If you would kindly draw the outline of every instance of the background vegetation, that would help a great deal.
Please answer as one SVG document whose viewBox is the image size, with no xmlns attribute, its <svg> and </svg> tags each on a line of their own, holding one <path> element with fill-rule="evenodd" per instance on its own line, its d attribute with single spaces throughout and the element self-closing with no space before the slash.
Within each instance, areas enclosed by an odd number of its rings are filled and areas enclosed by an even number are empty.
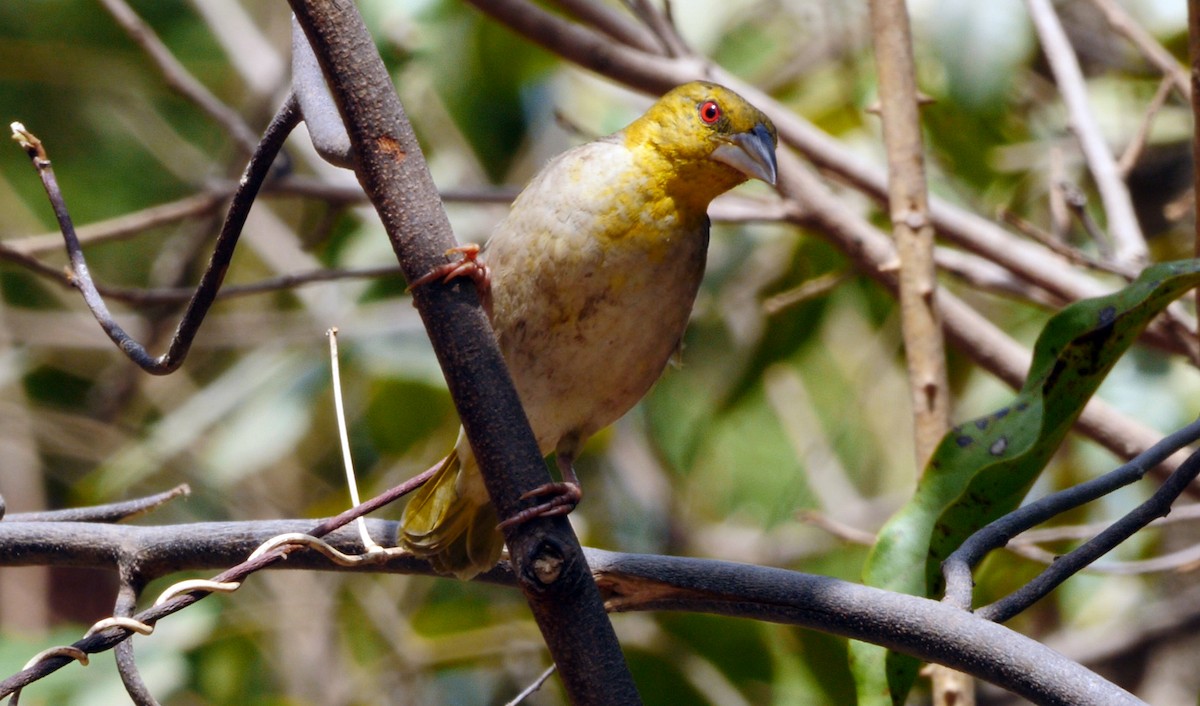
<svg viewBox="0 0 1200 706">
<path fill-rule="evenodd" d="M 364 494 L 378 492 L 427 467 L 452 445 L 458 421 L 399 276 L 345 279 L 221 302 L 214 308 L 182 370 L 162 379 L 141 373 L 114 349 L 71 290 L 10 261 L 0 264 L 0 488 L 10 512 L 111 502 L 189 483 L 193 494 L 154 513 L 153 523 L 328 516 L 348 506 L 336 438 L 324 331 L 340 328 L 351 440 Z M 579 464 L 587 499 L 572 518 L 584 544 L 613 549 L 724 558 L 859 580 L 869 537 L 911 493 L 915 475 L 910 409 L 896 302 L 820 232 L 734 216 L 716 227 L 709 270 L 681 360 L 639 408 L 594 441 Z M 137 641 L 139 663 L 156 696 L 171 704 L 504 703 L 548 666 L 539 634 L 517 592 L 424 577 L 265 572 L 234 596 L 204 601 Z M 189 217 L 94 241 L 86 251 L 99 283 L 164 291 L 194 283 L 221 217 L 221 198 L 246 161 L 231 133 L 185 100 L 99 2 L 40 0 L 0 4 L 0 116 L 22 121 L 46 142 L 77 224 L 97 224 L 164 203 L 197 202 Z M 483 242 L 510 197 L 547 158 L 577 142 L 621 128 L 652 100 L 557 59 L 455 0 L 373 1 L 360 3 L 421 139 L 459 239 Z M 923 110 L 931 191 L 990 219 L 1012 214 L 1089 255 L 1105 255 L 1063 201 L 1064 183 L 1087 199 L 1081 211 L 1105 223 L 1030 22 L 1020 3 L 912 2 L 920 89 L 933 100 Z M 812 0 L 691 0 L 673 3 L 674 19 L 691 48 L 766 91 L 860 156 L 883 163 L 866 5 Z M 1196 529 L 1178 521 L 1123 545 L 1104 571 L 1080 575 L 1011 624 L 1160 705 L 1195 703 L 1197 592 L 1191 562 L 1132 563 L 1192 546 Z M 854 699 L 843 640 L 791 627 L 696 615 L 629 614 L 613 620 L 647 704 L 849 703 Z M 1190 107 L 1174 93 L 1145 121 L 1163 76 L 1104 20 L 1099 1 L 1076 0 L 1057 7 L 1086 73 L 1090 101 L 1118 155 L 1148 125 L 1147 146 L 1129 172 L 1129 187 L 1156 260 L 1191 253 Z M 289 24 L 285 4 L 197 0 L 132 3 L 187 71 L 258 131 L 288 90 Z M 273 193 L 258 202 L 228 281 L 236 285 L 304 271 L 390 265 L 395 260 L 371 208 L 329 185 L 354 185 L 353 175 L 321 163 L 299 134 L 289 141 L 287 170 L 321 180 L 317 194 Z M 113 610 L 114 577 L 81 569 L 0 570 L 0 668 L 11 674 L 44 645 L 64 643 Z M 1167 432 L 1196 416 L 1197 375 L 1182 358 L 1146 347 L 1123 360 L 1099 394 L 1131 417 Z M 941 283 L 1027 346 L 1060 301 L 975 259 L 949 268 Z M 14 146 L 0 151 L 0 236 L 7 248 L 57 266 L 65 262 L 43 192 L 24 155 Z M 108 659 L 66 670 L 27 690 L 23 703 L 110 704 L 125 698 Z M 952 348 L 949 363 L 955 421 L 985 414 L 1009 398 L 1006 386 Z M 1073 437 L 1033 493 L 1075 484 L 1118 463 L 1108 451 Z M 1027 550 L 996 554 L 977 576 L 981 601 L 1019 586 L 1044 565 Z M 1184 63 L 1187 32 L 1181 6 L 1146 1 L 1126 4 L 1129 12 Z M 166 341 L 177 322 L 178 306 L 139 301 L 119 314 L 143 340 Z M 1066 519 L 1078 525 L 1117 516 L 1151 492 L 1135 486 Z M 887 215 L 855 188 L 837 187 L 845 206 L 884 226 Z M 1076 267 L 1081 274 L 1110 289 L 1121 277 Z M 562 703 L 553 679 L 530 703 Z M 983 686 L 982 703 L 1011 703 L 1013 698 Z M 735 216 L 742 201 L 726 201 L 714 214 Z M 740 197 L 767 198 L 769 190 L 753 184 Z"/>
</svg>

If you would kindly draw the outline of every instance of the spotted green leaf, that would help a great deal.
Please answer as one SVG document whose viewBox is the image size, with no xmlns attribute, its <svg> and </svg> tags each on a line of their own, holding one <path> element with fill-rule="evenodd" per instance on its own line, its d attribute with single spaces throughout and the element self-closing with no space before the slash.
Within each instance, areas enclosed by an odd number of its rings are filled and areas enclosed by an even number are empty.
<svg viewBox="0 0 1200 706">
<path fill-rule="evenodd" d="M 1145 270 L 1137 280 L 1116 293 L 1071 304 L 1049 320 L 1038 339 L 1026 383 L 1009 405 L 954 428 L 942 439 L 930 461 L 912 499 L 882 528 L 863 573 L 866 584 L 909 594 L 931 596 L 941 592 L 940 563 L 974 531 L 1017 507 L 1110 369 L 1154 316 L 1186 291 L 1200 284 L 1200 259 L 1155 265 Z M 855 642 L 851 647 L 851 661 L 862 705 L 903 703 L 916 677 L 917 660 L 873 645 Z"/>
</svg>

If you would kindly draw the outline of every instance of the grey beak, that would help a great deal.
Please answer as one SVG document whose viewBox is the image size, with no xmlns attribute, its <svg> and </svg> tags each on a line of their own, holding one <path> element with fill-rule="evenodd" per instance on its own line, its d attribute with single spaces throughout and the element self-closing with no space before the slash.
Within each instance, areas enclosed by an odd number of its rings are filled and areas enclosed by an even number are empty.
<svg viewBox="0 0 1200 706">
<path fill-rule="evenodd" d="M 777 165 L 774 138 L 764 124 L 759 123 L 751 131 L 730 136 L 728 143 L 718 146 L 712 153 L 713 158 L 729 165 L 751 178 L 758 179 L 775 186 L 777 175 Z"/>
</svg>

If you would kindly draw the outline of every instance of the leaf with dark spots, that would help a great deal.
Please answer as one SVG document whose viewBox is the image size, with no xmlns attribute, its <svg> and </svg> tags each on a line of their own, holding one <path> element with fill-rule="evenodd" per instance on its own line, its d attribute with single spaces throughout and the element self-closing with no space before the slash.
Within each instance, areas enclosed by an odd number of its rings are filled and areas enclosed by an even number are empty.
<svg viewBox="0 0 1200 706">
<path fill-rule="evenodd" d="M 1154 265 L 1127 287 L 1107 296 L 1081 301 L 1066 307 L 1048 321 L 1037 341 L 1027 380 L 1011 404 L 951 431 L 941 440 L 912 498 L 881 530 L 864 572 L 866 584 L 891 590 L 930 597 L 941 592 L 940 563 L 973 532 L 1017 507 L 1111 368 L 1152 319 L 1172 301 L 1200 283 L 1200 259 Z M 854 669 L 861 695 L 873 691 L 891 696 L 864 704 L 902 702 L 916 677 L 917 661 L 874 646 L 856 642 L 851 645 Z M 971 437 L 963 431 L 975 426 Z M 879 683 L 889 673 L 887 686 Z"/>
</svg>

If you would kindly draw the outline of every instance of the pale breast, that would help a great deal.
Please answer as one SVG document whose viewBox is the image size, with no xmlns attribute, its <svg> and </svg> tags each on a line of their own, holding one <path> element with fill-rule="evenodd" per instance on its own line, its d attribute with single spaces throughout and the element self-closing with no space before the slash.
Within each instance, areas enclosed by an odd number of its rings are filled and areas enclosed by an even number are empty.
<svg viewBox="0 0 1200 706">
<path fill-rule="evenodd" d="M 629 410 L 659 377 L 683 335 L 703 271 L 709 224 L 704 214 L 681 214 L 646 176 L 636 176 L 628 150 L 614 141 L 599 141 L 569 151 L 548 165 L 527 187 L 488 244 L 484 255 L 493 275 L 494 325 L 515 383 L 543 452 L 548 454 L 566 436 L 588 437 Z"/>
</svg>

